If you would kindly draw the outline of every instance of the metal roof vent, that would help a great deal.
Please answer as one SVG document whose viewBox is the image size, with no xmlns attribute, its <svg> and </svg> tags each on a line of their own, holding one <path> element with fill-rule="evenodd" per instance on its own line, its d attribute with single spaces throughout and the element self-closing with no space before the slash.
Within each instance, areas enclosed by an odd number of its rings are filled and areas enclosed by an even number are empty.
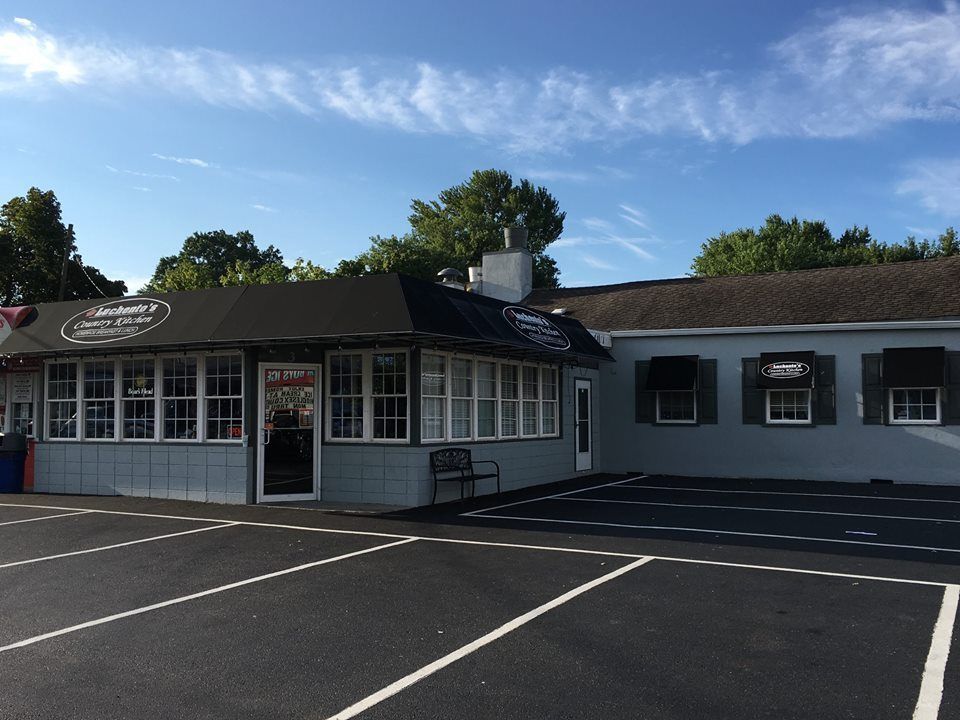
<svg viewBox="0 0 960 720">
<path fill-rule="evenodd" d="M 440 284 L 462 285 L 463 274 L 457 269 L 448 267 L 438 272 L 437 276 L 440 280 Z"/>
</svg>

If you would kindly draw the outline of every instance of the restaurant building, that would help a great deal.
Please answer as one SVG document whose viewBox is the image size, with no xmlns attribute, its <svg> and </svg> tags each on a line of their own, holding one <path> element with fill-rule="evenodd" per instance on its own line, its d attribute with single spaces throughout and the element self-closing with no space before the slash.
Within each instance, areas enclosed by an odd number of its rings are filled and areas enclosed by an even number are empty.
<svg viewBox="0 0 960 720">
<path fill-rule="evenodd" d="M 522 247 L 486 255 L 494 297 L 466 290 L 456 282 L 432 283 L 401 275 L 240 287 L 39 305 L 11 317 L 17 326 L 0 345 L 3 428 L 31 435 L 35 492 L 132 495 L 233 503 L 309 500 L 413 506 L 429 503 L 434 492 L 428 453 L 444 446 L 469 447 L 475 460 L 496 460 L 502 469 L 502 490 L 554 481 L 593 471 L 597 366 L 611 357 L 576 319 L 538 313 L 516 303 L 529 289 L 530 254 Z M 478 494 L 496 489 L 493 480 L 477 482 Z M 441 485 L 440 501 L 460 488 Z M 526 272 L 496 273 L 498 265 Z"/>
<path fill-rule="evenodd" d="M 442 447 L 467 447 L 475 459 L 499 462 L 504 491 L 594 472 L 637 472 L 697 476 L 960 484 L 960 258 L 734 277 L 674 279 L 594 287 L 531 291 L 531 256 L 522 245 L 487 254 L 468 282 L 429 283 L 401 275 L 215 289 L 110 300 L 48 304 L 3 315 L 15 329 L 0 344 L 0 427 L 33 436 L 34 489 L 39 492 L 131 495 L 236 503 L 309 500 L 413 506 L 430 503 L 434 488 L 428 454 Z M 440 489 L 440 501 L 460 494 L 453 483 Z M 494 491 L 494 481 L 479 481 L 477 494 Z"/>
</svg>

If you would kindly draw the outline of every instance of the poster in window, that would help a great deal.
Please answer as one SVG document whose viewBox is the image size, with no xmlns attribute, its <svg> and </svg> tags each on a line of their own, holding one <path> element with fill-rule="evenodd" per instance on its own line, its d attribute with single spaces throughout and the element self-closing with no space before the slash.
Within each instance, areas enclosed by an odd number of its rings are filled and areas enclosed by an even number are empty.
<svg viewBox="0 0 960 720">
<path fill-rule="evenodd" d="M 12 385 L 10 403 L 33 403 L 33 388 L 34 376 L 29 374 L 18 374 L 12 374 L 11 381 Z"/>
</svg>

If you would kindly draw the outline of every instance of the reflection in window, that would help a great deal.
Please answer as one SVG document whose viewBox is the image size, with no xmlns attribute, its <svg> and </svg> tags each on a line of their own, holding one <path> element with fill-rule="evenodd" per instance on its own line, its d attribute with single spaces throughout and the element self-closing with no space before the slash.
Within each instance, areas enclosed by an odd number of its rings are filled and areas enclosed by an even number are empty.
<svg viewBox="0 0 960 720">
<path fill-rule="evenodd" d="M 155 412 L 156 404 L 155 381 L 155 361 L 150 358 L 122 360 L 121 394 L 123 431 L 121 436 L 126 439 L 153 439 L 155 435 Z"/>
<path fill-rule="evenodd" d="M 335 354 L 330 356 L 330 394 L 331 410 L 330 437 L 336 439 L 359 439 L 364 437 L 363 422 L 363 355 L 359 353 Z"/>
<path fill-rule="evenodd" d="M 162 369 L 163 439 L 197 439 L 197 359 L 194 355 L 185 357 L 163 358 Z"/>
<path fill-rule="evenodd" d="M 242 356 L 238 354 L 231 355 L 216 355 L 207 357 L 205 363 L 205 395 L 207 420 L 206 435 L 207 439 L 220 440 L 241 439 L 243 430 L 242 395 Z"/>
<path fill-rule="evenodd" d="M 395 353 L 376 353 L 372 355 L 373 438 L 378 439 L 407 439 L 407 372 L 405 351 Z"/>
<path fill-rule="evenodd" d="M 421 435 L 423 440 L 436 440 L 445 438 L 446 369 L 446 360 L 443 355 L 423 354 L 421 361 L 421 391 L 422 399 L 421 422 Z"/>
</svg>

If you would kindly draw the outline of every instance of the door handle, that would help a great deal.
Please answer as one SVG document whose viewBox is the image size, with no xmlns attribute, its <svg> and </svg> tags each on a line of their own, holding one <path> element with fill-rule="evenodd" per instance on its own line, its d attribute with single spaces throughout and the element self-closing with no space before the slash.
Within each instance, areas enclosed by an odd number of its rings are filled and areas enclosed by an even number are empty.
<svg viewBox="0 0 960 720">
<path fill-rule="evenodd" d="M 265 446 L 269 445 L 271 437 L 271 431 L 268 429 L 263 429 L 262 432 L 263 433 L 262 440 L 262 444 Z"/>
</svg>

